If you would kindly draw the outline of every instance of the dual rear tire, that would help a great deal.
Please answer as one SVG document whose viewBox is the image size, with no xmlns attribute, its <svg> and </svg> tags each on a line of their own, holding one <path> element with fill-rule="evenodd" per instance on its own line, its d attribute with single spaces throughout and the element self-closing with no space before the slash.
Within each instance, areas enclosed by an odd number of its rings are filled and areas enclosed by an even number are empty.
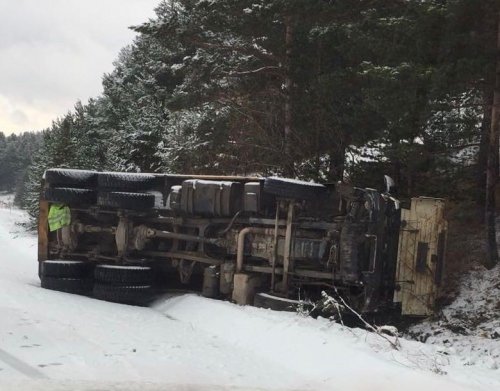
<svg viewBox="0 0 500 391">
<path fill-rule="evenodd" d="M 39 263 L 39 276 L 41 280 L 41 286 L 46 289 L 82 295 L 93 296 L 98 299 L 118 303 L 145 306 L 149 304 L 154 297 L 153 281 L 154 277 L 151 267 L 145 266 L 110 265 L 99 265 L 95 266 L 89 262 L 73 260 L 48 260 Z"/>
<path fill-rule="evenodd" d="M 87 262 L 72 260 L 48 260 L 39 263 L 39 276 L 41 280 L 41 286 L 47 289 L 83 295 L 89 295 L 92 290 L 92 264 Z"/>
<path fill-rule="evenodd" d="M 153 283 L 153 273 L 151 268 L 147 266 L 100 265 L 97 265 L 94 273 L 95 282 L 93 288 L 93 294 L 96 299 L 125 304 L 130 304 L 140 306 L 147 306 L 152 300 L 154 296 Z"/>
<path fill-rule="evenodd" d="M 49 186 L 44 193 L 45 200 L 49 202 L 80 206 L 86 206 L 97 205 L 102 207 L 132 210 L 148 210 L 155 207 L 155 195 L 146 192 L 157 186 L 161 185 L 161 179 L 151 174 L 134 173 L 97 172 L 84 170 L 64 169 L 50 169 L 45 172 L 45 181 Z"/>
</svg>

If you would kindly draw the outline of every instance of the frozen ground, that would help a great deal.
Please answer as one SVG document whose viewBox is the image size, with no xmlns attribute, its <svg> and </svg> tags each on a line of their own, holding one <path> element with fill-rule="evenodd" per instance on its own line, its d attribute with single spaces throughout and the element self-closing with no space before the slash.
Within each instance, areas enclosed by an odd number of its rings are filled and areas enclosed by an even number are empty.
<svg viewBox="0 0 500 391">
<path fill-rule="evenodd" d="M 500 370 L 479 352 L 474 353 L 476 358 L 472 363 L 463 359 L 469 352 L 441 343 L 432 344 L 401 340 L 402 348 L 396 352 L 379 336 L 357 329 L 351 330 L 323 319 L 316 320 L 293 314 L 280 313 L 187 295 L 160 300 L 151 308 L 141 308 L 103 302 L 89 298 L 45 290 L 39 287 L 36 262 L 36 237 L 25 233 L 14 223 L 25 219 L 24 213 L 8 206 L 4 195 L 0 203 L 0 390 L 153 390 L 394 390 L 500 390 Z M 496 355 L 492 339 L 481 344 L 490 348 L 488 355 Z M 469 343 L 477 344 L 476 336 L 470 336 Z M 498 357 L 491 357 L 498 364 Z"/>
<path fill-rule="evenodd" d="M 407 334 L 429 344 L 445 346 L 451 354 L 455 354 L 464 366 L 488 368 L 499 376 L 500 370 L 500 265 L 491 270 L 486 270 L 482 265 L 475 265 L 469 273 L 463 277 L 460 286 L 460 292 L 456 298 L 450 305 L 446 306 L 436 318 L 422 323 L 411 328 Z"/>
</svg>

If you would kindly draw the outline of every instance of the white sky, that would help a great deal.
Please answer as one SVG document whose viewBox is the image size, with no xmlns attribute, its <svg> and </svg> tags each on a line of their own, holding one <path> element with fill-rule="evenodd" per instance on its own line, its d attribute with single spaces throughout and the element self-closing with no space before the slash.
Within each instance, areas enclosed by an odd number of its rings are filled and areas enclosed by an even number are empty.
<svg viewBox="0 0 500 391">
<path fill-rule="evenodd" d="M 127 27 L 142 23 L 154 16 L 154 9 L 161 0 L 0 0 L 0 130 L 7 134 L 31 130 L 41 130 L 50 126 L 52 120 L 72 109 L 77 100 L 85 101 L 101 92 L 101 80 L 104 73 L 113 70 L 112 62 L 116 59 L 121 48 L 132 42 L 135 34 Z"/>
</svg>

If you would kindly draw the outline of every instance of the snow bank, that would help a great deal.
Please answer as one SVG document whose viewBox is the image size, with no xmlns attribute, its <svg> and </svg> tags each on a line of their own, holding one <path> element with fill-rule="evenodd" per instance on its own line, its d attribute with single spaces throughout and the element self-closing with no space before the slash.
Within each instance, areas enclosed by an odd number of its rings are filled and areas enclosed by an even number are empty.
<svg viewBox="0 0 500 391">
<path fill-rule="evenodd" d="M 208 333 L 250 356 L 254 356 L 271 364 L 281 366 L 299 378 L 311 380 L 308 384 L 294 383 L 307 389 L 370 390 L 401 390 L 403 383 L 405 390 L 439 389 L 446 390 L 477 389 L 471 383 L 489 390 L 492 385 L 500 384 L 482 379 L 483 374 L 474 378 L 457 376 L 463 368 L 450 368 L 454 376 L 439 376 L 435 373 L 445 374 L 442 368 L 450 363 L 434 347 L 411 341 L 402 340 L 402 351 L 394 351 L 386 341 L 375 334 L 358 329 L 350 329 L 324 319 L 311 319 L 295 314 L 274 312 L 270 310 L 250 307 L 240 307 L 230 303 L 207 299 L 192 295 L 185 295 L 157 303 L 154 308 L 165 315 L 181 322 L 185 322 Z M 460 385 L 451 380 L 456 377 L 470 385 Z"/>
<path fill-rule="evenodd" d="M 441 349 L 465 366 L 492 370 L 496 377 L 500 380 L 500 265 L 489 271 L 481 265 L 476 265 L 461 281 L 459 294 L 451 304 L 444 308 L 436 320 L 429 320 L 413 327 L 409 331 L 409 335 L 425 343 L 443 347 Z"/>
</svg>

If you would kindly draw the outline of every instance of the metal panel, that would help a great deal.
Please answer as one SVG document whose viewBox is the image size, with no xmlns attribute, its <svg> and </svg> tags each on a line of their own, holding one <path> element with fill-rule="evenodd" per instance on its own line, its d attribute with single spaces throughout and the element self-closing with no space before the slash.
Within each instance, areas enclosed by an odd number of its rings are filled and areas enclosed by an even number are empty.
<svg viewBox="0 0 500 391">
<path fill-rule="evenodd" d="M 424 273 L 426 271 L 427 265 L 427 260 L 428 252 L 429 248 L 428 243 L 419 241 L 418 244 L 417 248 L 416 263 L 416 271 L 420 273 Z"/>
<path fill-rule="evenodd" d="M 420 315 L 424 316 L 432 314 L 440 280 L 443 272 L 446 234 L 446 222 L 444 218 L 444 201 L 440 199 L 420 197 L 412 199 L 411 209 L 402 211 L 396 282 L 400 288 L 394 295 L 394 301 L 402 303 L 402 315 Z"/>
</svg>

